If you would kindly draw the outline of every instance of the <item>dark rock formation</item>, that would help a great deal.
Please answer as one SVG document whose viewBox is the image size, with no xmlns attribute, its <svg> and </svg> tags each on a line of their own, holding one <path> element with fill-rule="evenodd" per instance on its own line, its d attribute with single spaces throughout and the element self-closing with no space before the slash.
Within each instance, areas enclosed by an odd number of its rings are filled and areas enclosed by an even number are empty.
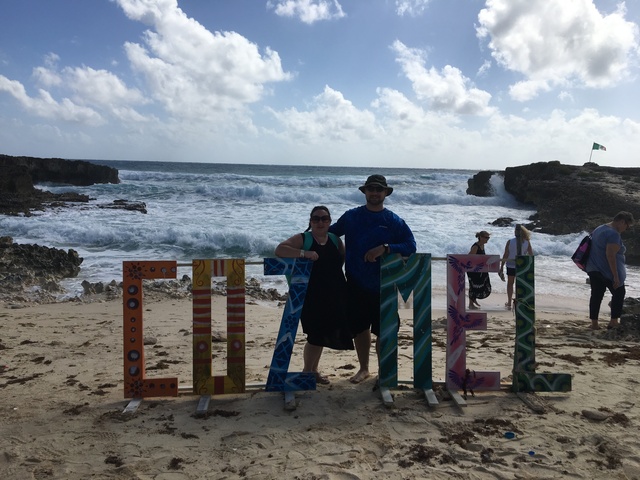
<svg viewBox="0 0 640 480">
<path fill-rule="evenodd" d="M 34 188 L 31 194 L 13 194 L 0 191 L 0 214 L 31 216 L 31 210 L 41 210 L 48 206 L 65 206 L 70 202 L 76 203 L 80 202 L 87 203 L 90 198 L 86 195 L 70 192 L 58 194 L 39 190 Z"/>
<path fill-rule="evenodd" d="M 42 209 L 48 206 L 64 206 L 69 202 L 89 202 L 88 196 L 70 192 L 60 194 L 56 194 L 35 188 L 34 184 L 45 182 L 68 184 L 84 186 L 96 183 L 119 183 L 118 172 L 115 168 L 98 165 L 83 161 L 69 161 L 61 159 L 48 159 L 28 157 L 14 157 L 6 155 L 0 155 L 0 214 L 29 216 L 32 210 Z"/>
<path fill-rule="evenodd" d="M 0 237 L 0 297 L 13 298 L 19 297 L 23 298 L 30 297 L 31 300 L 50 301 L 54 298 L 54 294 L 62 291 L 58 283 L 62 278 L 72 278 L 77 276 L 80 271 L 80 266 L 83 260 L 75 250 L 71 249 L 67 251 L 43 246 L 15 244 L 11 237 Z M 39 287 L 34 291 L 32 287 Z"/>
<path fill-rule="evenodd" d="M 25 167 L 32 180 L 32 185 L 47 182 L 80 186 L 86 186 L 101 183 L 119 183 L 118 173 L 117 169 L 80 160 L 68 160 L 57 158 L 42 158 L 4 155 L 0 154 L 0 167 L 13 167 L 18 166 Z"/>
<path fill-rule="evenodd" d="M 25 245 L 14 243 L 12 237 L 0 237 L 0 275 L 12 274 L 27 275 L 34 277 L 40 277 L 48 275 L 60 278 L 67 278 L 76 277 L 80 271 L 80 266 L 83 260 L 74 249 L 65 250 L 36 245 Z"/>
<path fill-rule="evenodd" d="M 537 212 L 531 219 L 537 231 L 555 235 L 589 231 L 601 224 L 609 222 L 618 211 L 625 210 L 631 212 L 640 222 L 640 168 L 625 168 L 603 167 L 591 162 L 581 166 L 564 165 L 557 161 L 537 163 L 525 166 L 511 167 L 500 173 L 504 178 L 505 190 L 513 195 L 518 201 L 535 208 Z M 627 248 L 627 264 L 640 265 L 640 226 L 636 225 L 623 234 L 623 239 Z M 475 176 L 469 180 L 469 191 L 481 191 L 490 187 L 489 180 L 494 172 L 485 172 L 489 175 Z"/>
<path fill-rule="evenodd" d="M 467 194 L 482 197 L 488 197 L 496 195 L 491 185 L 490 180 L 494 172 L 490 171 L 481 171 L 468 180 L 468 187 L 466 191 Z"/>
<path fill-rule="evenodd" d="M 490 223 L 494 226 L 503 227 L 509 227 L 514 225 L 514 219 L 510 217 L 500 217 Z"/>
<path fill-rule="evenodd" d="M 131 211 L 137 211 L 145 214 L 147 213 L 146 206 L 145 202 L 131 202 L 127 200 L 119 199 L 109 204 L 102 204 L 98 205 L 99 208 L 110 209 L 119 209 Z"/>
<path fill-rule="evenodd" d="M 0 166 L 0 192 L 4 192 L 9 194 L 20 195 L 30 194 L 34 191 L 33 181 L 28 169 L 26 166 L 18 165 L 10 165 L 6 166 Z"/>
</svg>

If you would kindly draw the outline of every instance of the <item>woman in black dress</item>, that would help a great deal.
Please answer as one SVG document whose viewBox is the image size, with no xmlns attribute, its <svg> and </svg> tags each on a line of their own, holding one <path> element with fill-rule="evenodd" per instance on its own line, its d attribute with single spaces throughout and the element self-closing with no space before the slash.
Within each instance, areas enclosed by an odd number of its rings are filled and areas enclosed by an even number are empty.
<svg viewBox="0 0 640 480">
<path fill-rule="evenodd" d="M 480 305 L 476 300 L 487 298 L 491 293 L 491 285 L 488 272 L 468 272 L 469 288 L 469 304 L 468 309 L 479 309 Z M 471 247 L 469 254 L 485 255 L 484 247 L 491 235 L 486 231 L 481 231 L 476 233 L 477 240 Z"/>
<path fill-rule="evenodd" d="M 353 350 L 354 346 L 346 315 L 346 282 L 342 267 L 344 262 L 345 246 L 340 238 L 327 232 L 332 220 L 328 208 L 324 206 L 316 206 L 311 210 L 309 226 L 305 232 L 297 234 L 280 243 L 275 251 L 276 256 L 288 258 L 306 258 L 314 262 L 309 280 L 301 317 L 303 331 L 307 336 L 307 342 L 304 348 L 304 365 L 303 372 L 315 372 L 316 382 L 322 384 L 330 383 L 329 379 L 318 372 L 318 364 L 324 347 L 340 350 Z"/>
</svg>

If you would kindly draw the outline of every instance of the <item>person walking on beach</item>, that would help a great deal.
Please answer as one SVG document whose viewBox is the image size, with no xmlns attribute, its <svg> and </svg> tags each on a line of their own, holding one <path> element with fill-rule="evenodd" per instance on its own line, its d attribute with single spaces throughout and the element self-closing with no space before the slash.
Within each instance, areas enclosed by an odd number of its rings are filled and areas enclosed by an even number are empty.
<svg viewBox="0 0 640 480">
<path fill-rule="evenodd" d="M 514 237 L 506 242 L 503 256 L 500 267 L 499 276 L 504 282 L 504 273 L 503 269 L 506 262 L 507 269 L 507 301 L 504 305 L 507 310 L 511 311 L 515 279 L 515 257 L 521 255 L 527 255 L 532 256 L 533 252 L 532 247 L 530 242 L 531 232 L 520 224 L 515 225 Z"/>
<path fill-rule="evenodd" d="M 371 332 L 376 336 L 376 351 L 378 355 L 380 328 L 380 258 L 383 254 L 398 253 L 404 256 L 408 256 L 416 251 L 416 243 L 412 232 L 405 222 L 397 215 L 384 207 L 384 200 L 393 193 L 393 188 L 388 186 L 386 178 L 381 175 L 371 175 L 359 189 L 365 196 L 366 204 L 349 210 L 342 215 L 335 224 L 331 226 L 330 231 L 338 236 L 344 236 L 347 247 L 345 268 L 347 281 L 349 323 L 352 327 L 359 364 L 359 371 L 349 380 L 353 383 L 359 383 L 370 377 L 369 362 L 371 343 Z"/>
<path fill-rule="evenodd" d="M 592 324 L 591 329 L 599 329 L 598 320 L 601 303 L 607 288 L 612 293 L 610 321 L 607 328 L 618 327 L 626 291 L 624 283 L 626 278 L 625 255 L 626 249 L 621 238 L 621 233 L 625 232 L 634 222 L 634 216 L 629 212 L 621 211 L 615 215 L 611 222 L 599 226 L 593 231 L 590 251 L 586 267 L 586 271 L 590 279 L 591 293 L 589 304 L 589 314 Z"/>
<path fill-rule="evenodd" d="M 318 366 L 324 347 L 339 350 L 354 350 L 353 337 L 348 324 L 346 306 L 346 281 L 342 268 L 345 256 L 345 246 L 340 238 L 327 232 L 331 222 L 330 210 L 324 206 L 316 206 L 311 211 L 309 225 L 305 232 L 297 234 L 282 242 L 276 248 L 275 253 L 278 257 L 289 258 L 306 258 L 314 262 L 308 283 L 307 290 L 301 316 L 303 331 L 308 337 L 304 348 L 303 359 L 304 363 L 303 372 L 314 372 L 317 384 L 329 384 L 331 380 L 319 373 Z"/>
<path fill-rule="evenodd" d="M 476 300 L 486 298 L 491 294 L 492 288 L 488 272 L 467 272 L 469 283 L 469 309 L 479 309 L 480 305 Z M 472 246 L 469 252 L 469 254 L 485 255 L 484 247 L 490 238 L 489 232 L 483 230 L 475 234 L 477 240 Z"/>
</svg>

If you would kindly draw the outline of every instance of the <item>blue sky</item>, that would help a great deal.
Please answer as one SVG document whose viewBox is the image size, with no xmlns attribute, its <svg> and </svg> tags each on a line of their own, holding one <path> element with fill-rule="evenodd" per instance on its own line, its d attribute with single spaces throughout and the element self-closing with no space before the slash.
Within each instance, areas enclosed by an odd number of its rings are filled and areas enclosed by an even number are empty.
<svg viewBox="0 0 640 480">
<path fill-rule="evenodd" d="M 483 170 L 554 160 L 579 165 L 591 160 L 604 166 L 638 166 L 640 158 L 640 82 L 640 1 L 566 0 L 4 0 L 0 16 L 0 154 L 63 158 L 281 164 L 440 168 Z M 591 151 L 593 141 L 605 146 L 607 151 Z"/>
</svg>

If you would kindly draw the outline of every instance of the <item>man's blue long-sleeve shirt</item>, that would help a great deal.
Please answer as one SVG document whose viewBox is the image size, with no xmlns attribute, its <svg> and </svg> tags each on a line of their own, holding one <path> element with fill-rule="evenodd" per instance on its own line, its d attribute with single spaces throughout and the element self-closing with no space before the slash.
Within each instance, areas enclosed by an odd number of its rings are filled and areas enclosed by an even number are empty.
<svg viewBox="0 0 640 480">
<path fill-rule="evenodd" d="M 330 227 L 330 231 L 339 236 L 344 236 L 346 249 L 345 269 L 348 281 L 354 282 L 360 287 L 373 292 L 379 292 L 380 286 L 380 258 L 375 262 L 365 262 L 364 258 L 367 251 L 381 245 L 388 244 L 391 253 L 399 253 L 403 256 L 408 256 L 416 252 L 416 243 L 412 232 L 405 222 L 397 215 L 386 208 L 379 212 L 370 211 L 364 205 L 347 211 Z"/>
</svg>

